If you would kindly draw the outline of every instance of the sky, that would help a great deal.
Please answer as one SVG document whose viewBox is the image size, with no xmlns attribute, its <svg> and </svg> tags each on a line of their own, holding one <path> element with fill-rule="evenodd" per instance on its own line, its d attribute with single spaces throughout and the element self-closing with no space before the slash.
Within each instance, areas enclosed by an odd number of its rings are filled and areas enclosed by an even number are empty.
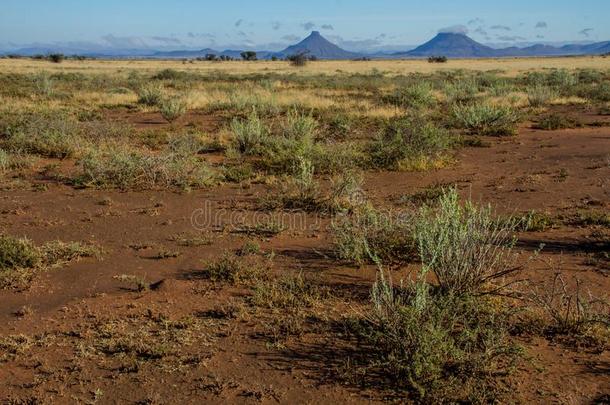
<svg viewBox="0 0 610 405">
<path fill-rule="evenodd" d="M 246 1 L 229 0 L 2 0 L 0 15 L 0 48 L 6 49 L 45 44 L 58 44 L 84 47 L 158 49 L 242 48 L 274 51 L 296 42 L 316 30 L 348 50 L 361 51 L 417 45 L 427 41 L 441 30 L 467 33 L 477 41 L 498 46 L 539 42 L 549 43 L 610 40 L 610 0 L 507 0 L 500 2 L 485 0 L 430 0 L 424 1 L 392 0 L 255 0 Z"/>
</svg>

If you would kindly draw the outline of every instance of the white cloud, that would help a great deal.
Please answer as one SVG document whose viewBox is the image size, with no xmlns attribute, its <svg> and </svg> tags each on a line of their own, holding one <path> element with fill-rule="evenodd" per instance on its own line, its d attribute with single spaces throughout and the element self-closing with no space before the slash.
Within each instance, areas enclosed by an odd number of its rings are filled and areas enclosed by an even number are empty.
<svg viewBox="0 0 610 405">
<path fill-rule="evenodd" d="M 316 24 L 310 21 L 302 24 L 301 25 L 305 31 L 309 31 L 316 27 Z"/>
<path fill-rule="evenodd" d="M 468 34 L 469 30 L 466 26 L 462 25 L 453 25 L 455 26 L 451 26 L 443 28 L 438 31 L 440 33 L 445 33 L 464 34 Z"/>
</svg>

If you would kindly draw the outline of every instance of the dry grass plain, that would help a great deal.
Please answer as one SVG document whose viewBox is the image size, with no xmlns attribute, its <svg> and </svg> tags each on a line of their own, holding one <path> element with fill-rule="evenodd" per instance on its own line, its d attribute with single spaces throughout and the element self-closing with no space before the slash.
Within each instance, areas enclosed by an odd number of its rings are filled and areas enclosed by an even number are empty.
<svg viewBox="0 0 610 405">
<path fill-rule="evenodd" d="M 298 74 L 322 74 L 333 75 L 341 72 L 350 73 L 367 73 L 374 69 L 393 75 L 416 73 L 431 73 L 439 71 L 462 69 L 480 71 L 498 71 L 504 74 L 513 76 L 519 73 L 552 69 L 593 69 L 606 70 L 610 68 L 610 58 L 588 56 L 582 57 L 511 58 L 489 59 L 454 59 L 445 64 L 431 64 L 424 60 L 332 61 L 319 61 L 300 70 Z M 216 62 L 198 61 L 194 64 L 186 63 L 181 60 L 112 60 L 66 61 L 60 64 L 50 65 L 46 62 L 28 59 L 15 60 L 1 59 L 0 68 L 3 72 L 36 72 L 42 70 L 70 72 L 110 73 L 133 70 L 153 72 L 165 69 L 174 69 L 202 73 L 221 72 L 225 74 L 280 73 L 293 74 L 295 69 L 286 63 L 267 61 L 244 63 L 240 61 L 224 62 Z"/>
<path fill-rule="evenodd" d="M 447 65 L 417 61 L 313 62 L 300 69 L 285 62 L 70 61 L 0 60 L 0 400 L 9 404 L 34 403 L 344 403 L 396 402 L 419 403 L 607 403 L 610 399 L 610 194 L 610 59 L 599 57 L 448 61 Z"/>
</svg>

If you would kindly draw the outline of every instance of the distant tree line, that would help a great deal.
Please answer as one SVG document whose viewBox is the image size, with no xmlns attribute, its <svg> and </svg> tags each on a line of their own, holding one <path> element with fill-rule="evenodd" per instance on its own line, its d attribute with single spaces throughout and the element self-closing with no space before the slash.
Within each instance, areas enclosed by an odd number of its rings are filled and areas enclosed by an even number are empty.
<svg viewBox="0 0 610 405">
<path fill-rule="evenodd" d="M 198 57 L 194 60 L 201 61 L 232 61 L 236 59 L 232 56 L 226 55 L 206 54 L 204 57 Z"/>
<path fill-rule="evenodd" d="M 81 61 L 88 60 L 94 60 L 97 58 L 88 56 L 80 55 L 70 55 L 68 56 L 61 53 L 40 54 L 36 54 L 31 56 L 26 56 L 18 54 L 14 54 L 10 53 L 3 56 L 3 58 L 14 59 L 18 59 L 29 58 L 35 60 L 46 60 L 50 61 L 54 63 L 60 63 L 66 60 L 77 60 Z"/>
</svg>

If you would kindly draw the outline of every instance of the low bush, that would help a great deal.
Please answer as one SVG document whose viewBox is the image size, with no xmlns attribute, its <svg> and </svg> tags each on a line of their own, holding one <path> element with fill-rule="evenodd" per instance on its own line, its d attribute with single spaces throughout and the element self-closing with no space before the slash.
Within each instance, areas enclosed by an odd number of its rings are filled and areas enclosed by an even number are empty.
<svg viewBox="0 0 610 405">
<path fill-rule="evenodd" d="M 444 87 L 444 91 L 447 99 L 447 104 L 451 105 L 454 104 L 469 104 L 476 101 L 479 93 L 479 86 L 475 79 L 471 78 L 464 79 L 446 83 Z"/>
<path fill-rule="evenodd" d="M 514 85 L 507 80 L 497 80 L 489 85 L 488 88 L 489 94 L 495 97 L 505 97 L 512 93 L 515 89 Z"/>
<path fill-rule="evenodd" d="M 452 112 L 453 125 L 458 128 L 465 129 L 473 134 L 497 136 L 506 136 L 515 134 L 517 125 L 520 120 L 519 114 L 511 107 L 500 106 L 489 104 L 474 104 L 472 105 L 457 105 L 453 107 Z"/>
<path fill-rule="evenodd" d="M 398 107 L 405 108 L 426 108 L 431 107 L 435 104 L 436 99 L 432 91 L 431 85 L 427 82 L 419 82 L 409 86 L 396 89 L 392 94 L 383 97 L 383 101 L 388 104 Z"/>
<path fill-rule="evenodd" d="M 555 91 L 549 86 L 537 85 L 538 86 L 529 87 L 527 90 L 528 102 L 530 106 L 535 107 L 542 107 L 546 105 L 556 97 Z"/>
<path fill-rule="evenodd" d="M 415 233 L 424 272 L 433 272 L 440 289 L 446 293 L 457 294 L 474 294 L 483 292 L 491 282 L 518 270 L 513 261 L 514 256 L 512 249 L 516 240 L 514 234 L 519 224 L 515 219 L 500 221 L 493 218 L 491 207 L 478 207 L 468 200 L 461 205 L 456 189 L 449 189 L 439 198 L 437 207 L 432 208 L 425 206 L 421 210 Z"/>
<path fill-rule="evenodd" d="M 269 274 L 269 263 L 263 263 L 258 262 L 256 257 L 241 257 L 233 253 L 225 252 L 221 258 L 215 261 L 207 263 L 201 274 L 205 278 L 215 282 L 227 282 L 233 284 L 245 284 L 268 278 Z"/>
<path fill-rule="evenodd" d="M 324 291 L 308 281 L 300 274 L 286 277 L 268 282 L 260 282 L 255 285 L 253 295 L 250 301 L 256 306 L 279 310 L 296 310 L 304 308 L 310 308 L 316 305 L 324 295 Z"/>
<path fill-rule="evenodd" d="M 547 280 L 530 285 L 530 290 L 525 297 L 534 305 L 534 309 L 539 309 L 541 319 L 536 323 L 542 326 L 542 333 L 573 343 L 577 346 L 589 347 L 602 352 L 610 347 L 610 304 L 607 300 L 593 296 L 590 292 L 584 291 L 582 283 L 579 279 L 575 279 L 571 287 L 561 274 L 557 272 L 551 280 Z"/>
<path fill-rule="evenodd" d="M 246 120 L 234 119 L 231 124 L 231 129 L 234 136 L 234 145 L 237 151 L 245 155 L 258 155 L 263 152 L 263 148 L 269 136 L 269 132 L 267 127 L 257 114 L 254 109 Z"/>
<path fill-rule="evenodd" d="M 31 268 L 40 264 L 42 260 L 40 253 L 29 240 L 17 238 L 10 236 L 2 235 L 0 238 L 0 271 L 12 270 L 18 268 Z"/>
<path fill-rule="evenodd" d="M 119 146 L 90 151 L 78 162 L 82 173 L 73 180 L 78 184 L 97 187 L 117 187 L 123 189 L 147 189 L 177 187 L 187 189 L 193 187 L 203 187 L 212 183 L 215 177 L 211 169 L 193 153 L 178 152 L 169 147 L 158 154 L 153 155 Z"/>
<path fill-rule="evenodd" d="M 187 102 L 182 98 L 165 98 L 159 103 L 159 107 L 161 115 L 165 119 L 170 123 L 175 121 L 185 114 L 187 110 Z"/>
<path fill-rule="evenodd" d="M 8 152 L 7 152 L 2 149 L 0 149 L 0 173 L 3 173 L 7 171 L 11 168 L 11 164 L 12 160 L 11 157 Z"/>
<path fill-rule="evenodd" d="M 287 115 L 285 122 L 282 129 L 284 137 L 291 139 L 302 139 L 308 137 L 314 138 L 318 123 L 311 115 L 305 115 L 300 113 L 296 110 L 291 110 Z"/>
<path fill-rule="evenodd" d="M 23 169 L 29 168 L 33 166 L 35 162 L 35 158 L 29 155 L 20 152 L 14 153 L 10 153 L 0 148 L 0 174 L 6 173 L 12 170 Z"/>
<path fill-rule="evenodd" d="M 352 212 L 334 218 L 331 227 L 336 254 L 341 259 L 358 264 L 371 263 L 392 265 L 397 264 L 405 264 L 417 259 L 417 248 L 413 232 L 414 224 L 409 216 L 400 212 L 382 212 L 375 209 L 369 204 L 363 204 Z"/>
<path fill-rule="evenodd" d="M 164 99 L 164 93 L 163 89 L 160 85 L 154 84 L 146 84 L 138 89 L 137 93 L 138 97 L 138 103 L 148 106 L 159 106 Z"/>
<path fill-rule="evenodd" d="M 380 135 L 370 144 L 369 151 L 372 167 L 391 169 L 395 170 L 408 165 L 408 161 L 413 161 L 424 157 L 432 159 L 438 158 L 452 146 L 453 140 L 447 131 L 429 122 L 407 118 L 399 118 L 391 121 Z"/>
<path fill-rule="evenodd" d="M 499 392 L 492 376 L 498 373 L 507 373 L 520 350 L 507 339 L 507 314 L 497 309 L 497 304 L 487 297 L 445 295 L 433 292 L 423 282 L 407 284 L 396 288 L 382 273 L 372 290 L 372 307 L 365 317 L 348 322 L 349 327 L 359 338 L 366 353 L 363 368 L 357 372 L 362 375 L 377 376 L 411 392 L 411 399 L 421 403 L 445 403 L 494 402 Z"/>
<path fill-rule="evenodd" d="M 534 211 L 531 211 L 520 219 L 520 230 L 527 232 L 541 232 L 557 227 L 557 221 L 547 213 L 538 212 Z"/>
<path fill-rule="evenodd" d="M 583 125 L 577 119 L 561 114 L 554 113 L 549 115 L 542 117 L 535 126 L 537 129 L 548 130 L 556 130 L 570 128 L 575 128 Z"/>
<path fill-rule="evenodd" d="M 188 78 L 190 75 L 188 72 L 175 70 L 175 69 L 168 68 L 160 71 L 151 78 L 157 80 L 179 80 Z"/>
<path fill-rule="evenodd" d="M 99 249 L 76 242 L 68 243 L 56 241 L 47 243 L 39 247 L 35 246 L 32 242 L 27 239 L 4 235 L 0 235 L 0 289 L 26 287 L 37 271 L 47 268 L 64 264 L 77 260 L 83 257 L 91 257 L 99 254 Z"/>
<path fill-rule="evenodd" d="M 311 161 L 301 156 L 295 164 L 291 174 L 288 178 L 282 190 L 282 200 L 284 208 L 310 210 L 318 207 L 320 197 L 318 184 L 315 180 L 314 175 L 314 167 Z"/>
<path fill-rule="evenodd" d="M 585 86 L 581 88 L 577 91 L 577 94 L 582 97 L 593 101 L 604 102 L 610 102 L 610 82 L 601 82 L 603 83 Z"/>
<path fill-rule="evenodd" d="M 359 337 L 363 351 L 362 368 L 357 371 L 360 375 L 377 376 L 411 392 L 415 400 L 425 403 L 493 402 L 499 392 L 492 376 L 498 373 L 506 373 L 517 358 L 519 349 L 507 338 L 512 319 L 508 304 L 491 295 L 497 292 L 505 293 L 506 284 L 498 280 L 515 270 L 511 256 L 515 222 L 493 220 L 489 207 L 478 208 L 468 201 L 460 205 L 455 188 L 442 193 L 435 208 L 423 207 L 413 222 L 415 226 L 408 232 L 414 238 L 422 265 L 416 279 L 394 286 L 382 269 L 371 293 L 372 306 L 365 315 L 348 321 L 349 329 Z"/>
<path fill-rule="evenodd" d="M 86 149 L 89 144 L 88 140 L 83 137 L 82 128 L 72 117 L 59 115 L 58 116 L 32 115 L 24 118 L 23 122 L 17 124 L 8 130 L 8 136 L 2 143 L 6 150 L 16 153 L 25 153 L 39 155 L 46 157 L 63 159 L 74 156 Z"/>
<path fill-rule="evenodd" d="M 51 97 L 54 93 L 54 83 L 48 74 L 43 72 L 35 76 L 34 80 L 36 91 L 39 95 L 47 97 Z"/>
</svg>

